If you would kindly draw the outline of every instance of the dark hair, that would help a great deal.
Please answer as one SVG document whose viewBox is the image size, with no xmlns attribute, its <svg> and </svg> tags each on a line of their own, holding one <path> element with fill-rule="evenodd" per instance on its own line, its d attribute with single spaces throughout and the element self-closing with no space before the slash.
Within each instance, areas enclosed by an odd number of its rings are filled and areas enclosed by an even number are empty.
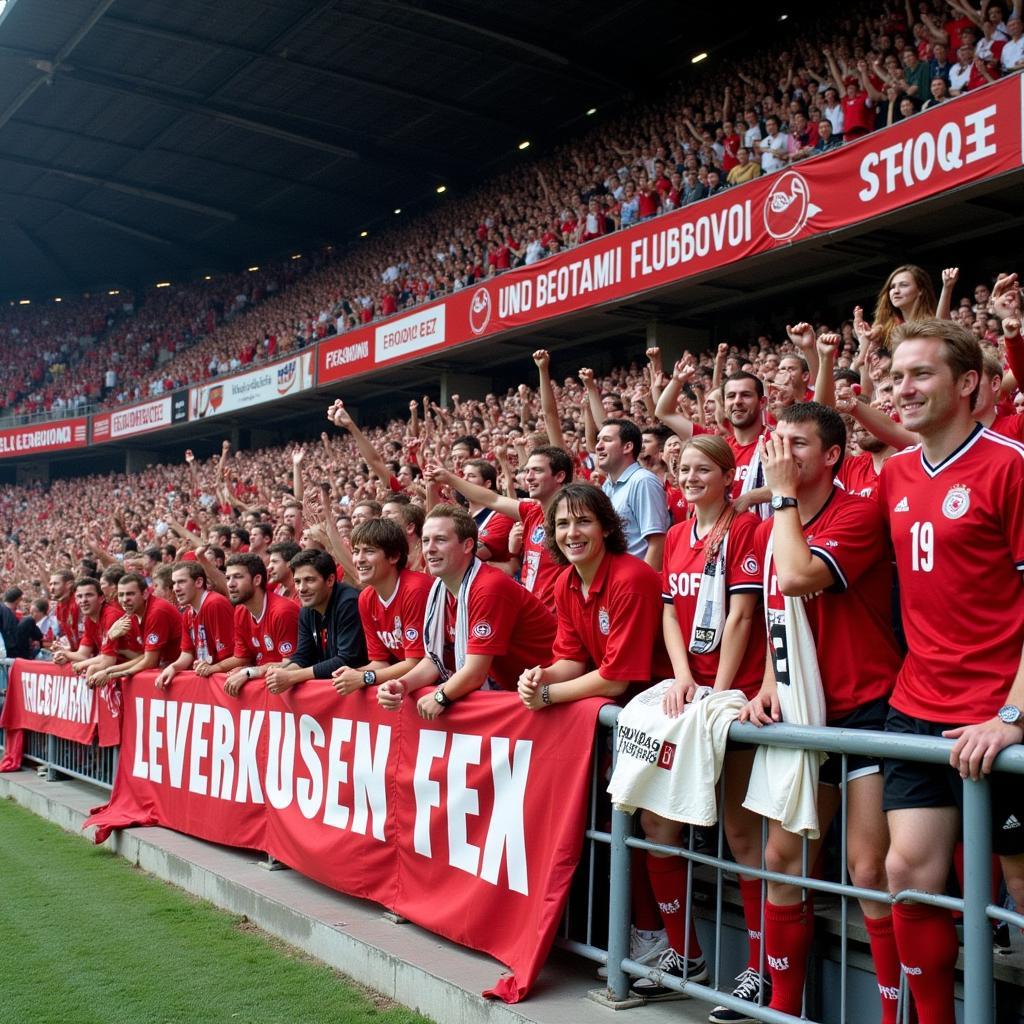
<svg viewBox="0 0 1024 1024">
<path fill-rule="evenodd" d="M 370 498 L 362 498 L 356 501 L 351 504 L 352 511 L 356 508 L 362 507 L 369 508 L 374 518 L 380 517 L 382 510 L 382 506 L 380 502 Z"/>
<path fill-rule="evenodd" d="M 809 372 L 809 365 L 806 359 L 794 352 L 790 352 L 785 354 L 782 358 L 783 359 L 789 358 L 798 361 L 801 368 L 801 372 L 805 374 Z"/>
<path fill-rule="evenodd" d="M 125 572 L 118 580 L 118 586 L 125 585 L 129 585 L 133 583 L 137 584 L 141 592 L 145 592 L 148 588 L 148 583 L 145 577 L 139 573 L 131 572 Z"/>
<path fill-rule="evenodd" d="M 162 557 L 162 553 L 160 547 L 156 546 L 152 546 L 145 549 L 143 553 L 145 557 L 151 559 L 152 561 L 159 562 Z"/>
<path fill-rule="evenodd" d="M 399 572 L 406 567 L 408 556 L 408 543 L 404 531 L 394 520 L 387 518 L 379 518 L 362 523 L 354 528 L 350 537 L 352 548 L 363 545 L 381 550 L 387 558 L 397 557 L 396 568 Z"/>
<path fill-rule="evenodd" d="M 282 541 L 271 545 L 267 549 L 267 554 L 280 554 L 283 559 L 288 563 L 302 550 L 300 545 L 292 541 Z"/>
<path fill-rule="evenodd" d="M 183 570 L 187 572 L 192 580 L 197 581 L 202 580 L 204 587 L 206 587 L 208 580 L 207 574 L 204 568 L 198 561 L 192 560 L 184 560 L 173 563 L 170 567 L 172 575 L 175 571 Z"/>
<path fill-rule="evenodd" d="M 268 523 L 261 522 L 253 525 L 251 534 L 262 534 L 271 540 L 273 539 L 274 531 L 272 526 Z"/>
<path fill-rule="evenodd" d="M 248 545 L 250 541 L 250 534 L 248 530 L 243 527 L 238 526 L 231 528 L 230 535 L 233 537 L 238 537 L 242 543 Z"/>
<path fill-rule="evenodd" d="M 209 546 L 207 549 L 209 559 L 219 568 L 225 567 L 225 552 L 223 548 L 219 546 Z"/>
<path fill-rule="evenodd" d="M 82 558 L 79 563 L 80 575 L 90 577 L 97 577 L 99 570 L 97 561 L 90 558 Z"/>
<path fill-rule="evenodd" d="M 23 591 L 18 586 L 13 586 L 6 590 L 3 595 L 3 603 L 14 603 L 20 600 L 23 596 Z M 79 585 L 76 582 L 76 587 Z"/>
<path fill-rule="evenodd" d="M 227 545 L 230 543 L 231 529 L 228 525 L 220 524 L 212 528 L 221 545 Z"/>
<path fill-rule="evenodd" d="M 574 475 L 574 469 L 572 457 L 563 449 L 553 445 L 541 445 L 531 449 L 530 456 L 537 455 L 545 457 L 548 461 L 552 474 L 564 473 L 563 485 L 571 483 Z"/>
<path fill-rule="evenodd" d="M 610 498 L 600 489 L 590 483 L 571 483 L 564 485 L 555 495 L 545 515 L 546 544 L 554 559 L 559 565 L 569 565 L 568 560 L 558 547 L 555 537 L 555 525 L 559 506 L 564 500 L 570 513 L 577 514 L 583 510 L 593 513 L 605 534 L 605 550 L 616 555 L 626 552 L 627 544 L 622 522 L 612 505 Z"/>
<path fill-rule="evenodd" d="M 119 565 L 111 565 L 104 570 L 100 577 L 100 581 L 109 585 L 116 586 L 119 581 L 126 571 Z"/>
<path fill-rule="evenodd" d="M 723 398 L 724 396 L 724 385 L 734 381 L 743 381 L 748 380 L 753 382 L 758 399 L 764 398 L 764 387 L 762 379 L 755 374 L 742 370 L 738 370 L 726 376 L 723 386 Z"/>
<path fill-rule="evenodd" d="M 783 409 L 778 416 L 778 422 L 800 423 L 813 422 L 816 426 L 818 433 L 825 451 L 834 446 L 839 446 L 839 457 L 832 469 L 833 478 L 838 474 L 845 456 L 847 434 L 845 424 L 841 416 L 834 408 L 815 402 L 798 402 Z"/>
<path fill-rule="evenodd" d="M 49 600 L 43 597 L 40 597 L 33 601 L 32 607 L 45 615 L 49 612 Z"/>
<path fill-rule="evenodd" d="M 642 435 L 640 430 L 633 421 L 626 419 L 607 419 L 601 423 L 601 427 L 613 426 L 618 428 L 620 441 L 623 445 L 630 444 L 633 460 L 638 459 L 642 445 Z"/>
<path fill-rule="evenodd" d="M 468 448 L 471 454 L 482 451 L 480 441 L 476 436 L 467 434 L 456 438 L 451 444 L 451 448 L 462 445 Z"/>
<path fill-rule="evenodd" d="M 666 441 L 671 437 L 673 433 L 668 427 L 660 423 L 646 426 L 641 431 L 642 435 L 653 435 L 659 441 L 659 446 L 663 448 Z"/>
<path fill-rule="evenodd" d="M 75 582 L 74 587 L 75 591 L 81 587 L 93 587 L 96 591 L 98 595 L 102 595 L 100 581 L 93 577 L 89 576 L 81 576 Z M 11 600 L 8 596 L 9 592 L 3 596 L 5 601 Z M 17 597 L 21 596 L 20 590 Z"/>
<path fill-rule="evenodd" d="M 124 553 L 134 552 L 138 552 L 138 543 L 134 538 L 126 537 L 122 543 Z"/>
<path fill-rule="evenodd" d="M 465 462 L 463 466 L 471 466 L 477 469 L 484 480 L 485 484 L 490 484 L 491 490 L 496 490 L 498 476 L 497 471 L 493 465 L 485 459 L 470 459 Z"/>
<path fill-rule="evenodd" d="M 59 577 L 61 579 L 66 582 L 70 582 L 75 578 L 73 573 L 70 569 L 56 569 L 51 571 L 50 575 Z"/>
<path fill-rule="evenodd" d="M 326 551 L 310 548 L 302 551 L 288 562 L 293 573 L 298 569 L 304 567 L 310 567 L 325 580 L 333 576 L 337 577 L 337 569 L 335 561 Z"/>
<path fill-rule="evenodd" d="M 852 384 L 860 384 L 860 375 L 854 370 L 846 368 L 836 369 L 834 376 L 835 382 L 842 381 L 846 381 Z"/>
<path fill-rule="evenodd" d="M 254 581 L 259 577 L 261 586 L 265 588 L 267 581 L 267 571 L 265 565 L 259 555 L 252 553 L 245 553 L 239 552 L 231 555 L 225 563 L 225 568 L 240 566 L 247 572 Z"/>
<path fill-rule="evenodd" d="M 385 504 L 393 502 L 398 508 L 398 513 L 405 527 L 413 526 L 417 537 L 421 536 L 426 514 L 425 509 L 420 505 L 414 503 L 405 495 L 400 495 L 405 501 L 396 500 L 389 497 Z"/>
</svg>

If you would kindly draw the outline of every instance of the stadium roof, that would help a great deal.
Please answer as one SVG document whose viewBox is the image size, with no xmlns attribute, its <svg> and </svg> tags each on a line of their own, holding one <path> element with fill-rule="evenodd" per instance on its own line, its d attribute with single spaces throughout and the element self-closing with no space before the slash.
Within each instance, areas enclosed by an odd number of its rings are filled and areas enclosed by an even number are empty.
<svg viewBox="0 0 1024 1024">
<path fill-rule="evenodd" d="M 687 61 L 685 5 L 634 0 L 606 6 L 575 0 L 524 0 L 512 5 L 494 0 L 309 0 L 11 0 L 0 8 L 0 297 L 37 296 L 119 285 L 140 285 L 221 269 L 241 270 L 250 262 L 321 241 L 351 239 L 395 223 L 394 207 L 408 211 L 436 201 L 439 184 L 454 192 L 519 157 L 519 142 L 551 142 L 581 126 L 590 108 L 606 109 L 654 83 L 652 69 Z"/>
</svg>

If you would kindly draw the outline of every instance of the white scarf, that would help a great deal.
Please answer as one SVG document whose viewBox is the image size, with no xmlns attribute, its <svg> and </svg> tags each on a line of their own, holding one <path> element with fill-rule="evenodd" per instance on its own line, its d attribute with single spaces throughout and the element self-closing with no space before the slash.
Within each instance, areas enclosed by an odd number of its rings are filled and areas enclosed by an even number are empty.
<svg viewBox="0 0 1024 1024">
<path fill-rule="evenodd" d="M 688 649 L 693 654 L 707 654 L 717 649 L 721 641 L 726 615 L 726 552 L 727 534 L 722 537 L 716 559 L 706 561 L 701 578 Z M 696 539 L 696 521 L 694 521 L 692 538 Z"/>
<path fill-rule="evenodd" d="M 747 473 L 743 481 L 740 494 L 744 495 L 764 485 L 763 471 L 760 454 L 762 433 L 758 438 L 752 455 L 747 467 Z M 768 518 L 771 514 L 770 505 L 766 502 L 758 504 L 753 510 L 763 520 Z"/>
<path fill-rule="evenodd" d="M 438 578 L 434 582 L 428 597 L 423 628 L 424 643 L 426 651 L 438 670 L 441 684 L 453 674 L 444 665 L 445 627 L 447 589 L 442 579 Z M 469 619 L 468 605 L 470 589 L 482 564 L 475 556 L 461 583 L 457 599 L 455 653 L 456 671 L 463 667 L 467 655 Z"/>
<path fill-rule="evenodd" d="M 788 724 L 822 726 L 826 725 L 826 707 L 814 641 L 802 598 L 784 597 L 784 613 L 768 609 L 768 598 L 773 562 L 773 538 L 769 536 L 765 557 L 764 577 L 765 609 L 769 643 L 773 659 L 782 720 Z M 767 818 L 778 820 L 787 831 L 805 835 L 810 839 L 818 839 L 817 789 L 820 765 L 828 756 L 823 752 L 759 746 L 753 764 L 744 807 Z"/>
</svg>

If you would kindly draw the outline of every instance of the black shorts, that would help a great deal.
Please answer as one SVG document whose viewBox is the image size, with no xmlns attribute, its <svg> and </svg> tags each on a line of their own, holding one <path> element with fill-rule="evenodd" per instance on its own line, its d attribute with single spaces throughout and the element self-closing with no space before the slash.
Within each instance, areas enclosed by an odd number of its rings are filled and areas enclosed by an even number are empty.
<svg viewBox="0 0 1024 1024">
<path fill-rule="evenodd" d="M 963 788 L 959 773 L 948 764 L 936 764 L 889 758 L 884 760 L 884 810 L 942 807 L 955 807 L 962 812 Z M 992 811 L 992 846 L 995 853 L 1006 856 L 1024 853 L 1024 788 L 1019 777 L 999 773 L 989 776 Z M 934 722 L 905 715 L 891 708 L 886 724 L 886 732 L 904 735 L 938 737 L 946 730 L 957 728 L 955 724 Z"/>
<path fill-rule="evenodd" d="M 879 698 L 853 710 L 844 717 L 826 722 L 829 727 L 850 729 L 883 731 L 889 709 L 887 698 Z M 850 754 L 847 758 L 847 780 L 852 781 L 858 778 L 881 772 L 881 759 L 868 755 Z M 842 780 L 842 754 L 832 753 L 821 767 L 819 777 L 819 784 L 839 786 Z"/>
</svg>

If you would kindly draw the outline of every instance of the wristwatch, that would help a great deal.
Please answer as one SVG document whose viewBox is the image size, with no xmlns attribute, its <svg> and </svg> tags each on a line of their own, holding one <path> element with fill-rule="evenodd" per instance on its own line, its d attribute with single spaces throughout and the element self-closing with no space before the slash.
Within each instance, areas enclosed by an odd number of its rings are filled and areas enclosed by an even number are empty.
<svg viewBox="0 0 1024 1024">
<path fill-rule="evenodd" d="M 452 700 L 444 693 L 443 686 L 438 686 L 434 692 L 434 701 L 443 708 L 447 708 L 452 704 Z"/>
<path fill-rule="evenodd" d="M 776 512 L 786 508 L 798 506 L 797 498 L 779 495 L 773 495 L 770 501 L 771 508 Z"/>
<path fill-rule="evenodd" d="M 997 713 L 997 717 L 1006 724 L 1016 725 L 1024 729 L 1024 711 L 1019 707 L 1008 704 L 1000 708 Z"/>
<path fill-rule="evenodd" d="M 366 670 L 363 674 L 363 685 L 368 686 L 375 685 L 376 681 L 376 672 L 373 670 Z"/>
</svg>

